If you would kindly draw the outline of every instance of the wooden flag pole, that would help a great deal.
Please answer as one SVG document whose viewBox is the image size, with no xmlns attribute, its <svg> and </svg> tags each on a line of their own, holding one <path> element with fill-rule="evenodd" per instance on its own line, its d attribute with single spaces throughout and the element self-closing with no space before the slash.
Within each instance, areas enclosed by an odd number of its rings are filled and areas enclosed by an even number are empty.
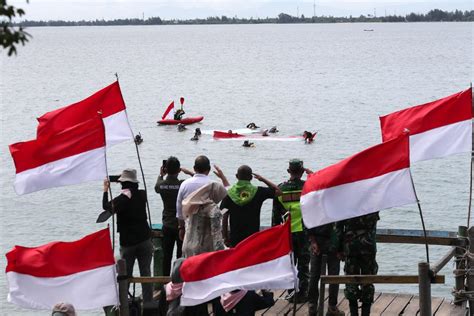
<svg viewBox="0 0 474 316">
<path fill-rule="evenodd" d="M 148 193 L 147 189 L 146 184 L 144 173 L 140 156 L 138 146 L 138 144 L 134 141 L 135 146 L 140 169 L 142 176 L 143 184 L 145 192 L 146 200 L 146 205 L 148 217 L 148 220 L 150 229 L 152 229 L 151 214 L 148 199 L 147 193 Z M 118 83 L 119 79 L 118 73 L 115 73 L 116 78 Z M 128 124 L 130 128 L 130 130 L 133 136 L 135 135 L 132 130 L 130 124 Z M 127 116 L 127 121 L 128 119 L 128 114 Z M 123 100 L 123 96 L 122 94 L 122 98 Z M 121 89 L 120 92 L 121 94 Z M 126 113 L 126 108 L 125 111 Z"/>
<path fill-rule="evenodd" d="M 428 265 L 430 263 L 429 256 L 429 251 L 427 237 L 425 225 L 421 207 L 421 205 L 418 198 L 415 187 L 411 172 L 409 169 L 410 177 L 413 189 L 417 203 L 421 220 L 423 231 L 425 241 L 426 255 Z"/>
<path fill-rule="evenodd" d="M 106 179 L 109 183 L 108 189 L 111 201 L 112 213 L 112 247 L 114 254 L 115 252 L 115 210 L 113 200 L 112 192 L 110 184 L 110 180 L 108 171 L 107 156 L 107 152 L 106 148 L 107 146 L 106 145 L 104 149 L 104 153 L 106 172 Z M 105 125 L 104 125 L 101 112 L 98 112 L 104 127 L 104 134 L 105 132 Z M 105 134 L 104 137 L 105 139 Z"/>
<path fill-rule="evenodd" d="M 467 228 L 471 227 L 470 226 L 470 222 L 472 205 L 472 201 L 473 181 L 473 174 L 474 154 L 474 150 L 473 152 L 474 146 L 474 132 L 473 130 L 472 141 L 471 156 L 470 175 L 470 181 L 469 198 L 468 211 L 467 224 Z M 472 113 L 474 113 L 474 98 L 472 98 Z M 470 85 L 471 92 L 472 94 L 472 81 Z"/>
</svg>

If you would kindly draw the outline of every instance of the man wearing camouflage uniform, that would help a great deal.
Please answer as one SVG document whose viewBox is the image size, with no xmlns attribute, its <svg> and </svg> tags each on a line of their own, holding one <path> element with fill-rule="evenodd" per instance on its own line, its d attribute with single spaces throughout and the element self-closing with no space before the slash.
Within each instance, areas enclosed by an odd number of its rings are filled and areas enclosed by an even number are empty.
<svg viewBox="0 0 474 316">
<path fill-rule="evenodd" d="M 377 222 L 380 218 L 378 212 L 366 215 L 346 220 L 338 223 L 337 228 L 337 232 L 342 243 L 341 247 L 345 257 L 345 265 L 344 270 L 346 275 L 377 275 L 378 267 L 376 260 L 376 226 Z M 362 303 L 361 316 L 369 316 L 374 297 L 374 288 L 373 284 L 347 284 L 344 292 L 345 296 L 349 302 L 350 312 L 350 316 L 358 316 L 358 300 Z"/>
<path fill-rule="evenodd" d="M 299 292 L 296 299 L 298 303 L 306 302 L 308 298 L 309 272 L 310 253 L 309 252 L 309 244 L 305 229 L 302 222 L 302 217 L 300 203 L 301 192 L 305 181 L 301 180 L 304 172 L 312 173 L 303 167 L 303 161 L 296 159 L 292 159 L 289 163 L 289 167 L 287 170 L 290 175 L 290 179 L 278 185 L 279 189 L 282 191 L 282 195 L 274 199 L 272 224 L 273 226 L 282 223 L 282 218 L 285 213 L 289 212 L 291 216 L 291 227 L 292 243 L 295 262 L 297 266 L 299 283 Z M 290 296 L 290 301 L 293 301 L 294 296 Z"/>
</svg>

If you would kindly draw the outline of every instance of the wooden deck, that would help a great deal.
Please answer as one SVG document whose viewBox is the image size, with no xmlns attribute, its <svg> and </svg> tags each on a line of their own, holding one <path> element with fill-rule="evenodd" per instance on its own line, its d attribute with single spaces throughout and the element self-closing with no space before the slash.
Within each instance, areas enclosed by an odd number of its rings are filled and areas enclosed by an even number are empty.
<svg viewBox="0 0 474 316">
<path fill-rule="evenodd" d="M 418 300 L 417 296 L 408 294 L 382 293 L 376 293 L 374 304 L 372 305 L 371 314 L 375 316 L 382 315 L 386 316 L 395 315 L 401 315 L 414 316 L 418 315 Z M 451 304 L 451 300 L 443 298 L 432 298 L 432 314 L 438 316 L 464 316 L 468 315 L 468 311 L 464 305 L 458 306 Z M 259 315 L 292 315 L 293 309 L 293 305 L 284 299 L 287 291 L 275 293 L 275 305 L 269 309 L 260 311 L 255 314 Z M 342 290 L 339 294 L 338 308 L 349 315 L 349 310 L 348 301 L 345 299 Z M 308 303 L 303 304 L 297 304 L 297 315 L 308 315 Z M 327 308 L 327 296 L 325 302 L 325 315 Z"/>
</svg>

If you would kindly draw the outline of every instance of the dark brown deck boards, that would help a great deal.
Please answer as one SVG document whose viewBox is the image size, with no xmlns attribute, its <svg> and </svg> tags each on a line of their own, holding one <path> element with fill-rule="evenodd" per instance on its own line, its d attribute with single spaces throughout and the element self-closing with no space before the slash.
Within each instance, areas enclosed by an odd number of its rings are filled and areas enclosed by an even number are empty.
<svg viewBox="0 0 474 316">
<path fill-rule="evenodd" d="M 376 316 L 380 315 L 387 316 L 394 316 L 398 315 L 409 316 L 415 316 L 419 314 L 419 301 L 418 297 L 410 294 L 382 293 L 375 293 L 374 302 L 371 311 L 371 316 Z M 440 316 L 463 316 L 467 315 L 465 305 L 461 306 L 456 306 L 451 304 L 451 300 L 442 298 L 432 298 L 432 307 L 433 315 Z M 275 306 L 263 311 L 259 311 L 256 315 L 292 315 L 293 304 L 284 299 L 286 292 L 279 291 L 275 293 L 276 302 Z M 348 302 L 344 297 L 343 291 L 340 291 L 338 298 L 338 308 L 349 315 L 349 309 Z M 308 304 L 297 304 L 297 315 L 308 316 Z M 326 314 L 328 299 L 326 290 L 325 309 L 323 314 Z"/>
</svg>

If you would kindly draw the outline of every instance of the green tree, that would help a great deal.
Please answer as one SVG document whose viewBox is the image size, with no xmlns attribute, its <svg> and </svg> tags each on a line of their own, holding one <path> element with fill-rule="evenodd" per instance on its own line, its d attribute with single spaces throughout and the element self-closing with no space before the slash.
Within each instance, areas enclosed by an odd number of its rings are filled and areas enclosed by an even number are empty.
<svg viewBox="0 0 474 316">
<path fill-rule="evenodd" d="M 0 0 L 0 41 L 1 45 L 4 49 L 8 50 L 8 55 L 10 56 L 17 53 L 16 46 L 19 44 L 25 45 L 31 35 L 24 31 L 22 26 L 17 27 L 13 26 L 13 19 L 16 17 L 20 17 L 25 14 L 24 10 L 7 4 L 6 0 Z"/>
</svg>

